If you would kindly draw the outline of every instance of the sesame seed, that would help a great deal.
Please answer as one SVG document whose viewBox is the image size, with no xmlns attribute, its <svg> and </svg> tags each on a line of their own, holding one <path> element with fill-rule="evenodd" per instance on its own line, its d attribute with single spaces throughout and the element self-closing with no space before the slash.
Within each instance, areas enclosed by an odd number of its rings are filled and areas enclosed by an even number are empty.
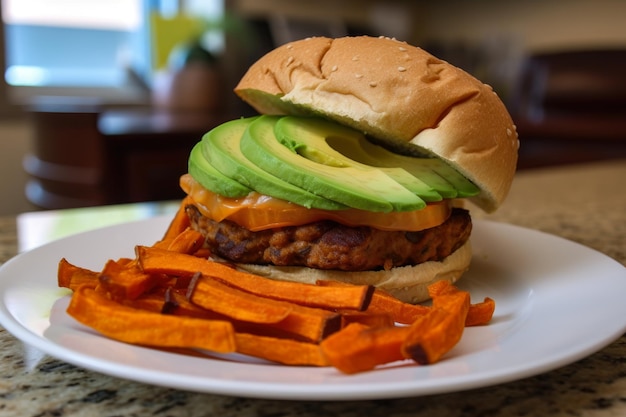
<svg viewBox="0 0 626 417">
<path fill-rule="evenodd" d="M 355 74 L 355 77 L 359 79 L 363 77 L 363 74 Z"/>
<path fill-rule="evenodd" d="M 405 72 L 406 70 L 406 68 L 402 66 L 399 66 L 398 69 L 399 72 Z"/>
<path fill-rule="evenodd" d="M 287 61 L 287 65 L 291 65 L 289 64 L 293 63 L 294 59 L 291 55 L 290 57 L 288 57 Z"/>
<path fill-rule="evenodd" d="M 512 134 L 512 130 L 508 128 L 507 129 L 507 136 L 511 136 Z"/>
<path fill-rule="evenodd" d="M 403 52 L 407 51 L 407 49 L 406 48 L 401 46 L 400 48 L 399 46 L 399 50 Z"/>
<path fill-rule="evenodd" d="M 331 69 L 331 71 L 335 72 L 335 71 L 339 70 L 338 69 L 337 65 L 334 65 Z"/>
<path fill-rule="evenodd" d="M 370 82 L 369 85 L 371 87 L 376 87 L 377 85 L 377 83 L 375 82 Z"/>
</svg>

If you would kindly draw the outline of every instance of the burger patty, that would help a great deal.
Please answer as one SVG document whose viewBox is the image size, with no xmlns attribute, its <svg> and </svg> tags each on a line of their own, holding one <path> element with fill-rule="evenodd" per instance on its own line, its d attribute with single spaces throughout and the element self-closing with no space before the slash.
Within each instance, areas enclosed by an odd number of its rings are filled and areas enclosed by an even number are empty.
<svg viewBox="0 0 626 417">
<path fill-rule="evenodd" d="M 385 231 L 369 227 L 349 227 L 333 221 L 320 221 L 300 226 L 292 226 L 252 232 L 228 220 L 217 222 L 203 215 L 194 205 L 188 205 L 185 210 L 190 219 L 192 227 L 206 237 L 206 245 L 215 255 L 236 263 L 243 263 L 284 266 L 305 266 L 318 269 L 330 269 L 350 271 L 378 270 L 407 265 L 414 265 L 428 261 L 441 261 L 463 245 L 469 238 L 472 226 L 470 215 L 467 210 L 455 208 L 446 222 L 436 227 L 417 232 L 399 231 Z"/>
</svg>

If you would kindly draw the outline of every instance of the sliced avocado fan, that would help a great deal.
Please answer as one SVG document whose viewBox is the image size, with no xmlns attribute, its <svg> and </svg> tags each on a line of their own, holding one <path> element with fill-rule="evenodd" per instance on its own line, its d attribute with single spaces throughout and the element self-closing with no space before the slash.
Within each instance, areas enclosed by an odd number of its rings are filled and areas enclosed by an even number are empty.
<svg viewBox="0 0 626 417">
<path fill-rule="evenodd" d="M 242 197 L 254 190 L 262 194 L 280 198 L 305 207 L 332 210 L 351 208 L 380 212 L 420 210 L 428 203 L 450 198 L 474 196 L 479 192 L 477 187 L 445 162 L 436 158 L 422 158 L 397 154 L 369 141 L 363 133 L 327 120 L 313 117 L 279 116 L 264 115 L 227 122 L 209 131 L 192 150 L 189 160 L 189 173 L 206 188 L 229 197 Z"/>
<path fill-rule="evenodd" d="M 243 197 L 249 194 L 252 190 L 248 187 L 226 176 L 214 168 L 204 157 L 202 153 L 202 144 L 200 141 L 192 148 L 188 162 L 188 171 L 192 178 L 193 178 L 205 188 L 224 196 L 232 198 L 236 198 Z"/>
<path fill-rule="evenodd" d="M 324 196 L 329 199 L 357 209 L 381 212 L 418 210 L 426 206 L 424 200 L 400 184 L 380 169 L 362 164 L 353 163 L 347 158 L 324 157 L 323 137 L 304 127 L 298 130 L 298 134 L 289 138 L 294 142 L 288 146 L 284 146 L 278 139 L 275 133 L 280 116 L 259 116 L 244 133 L 241 143 L 241 151 L 253 163 L 296 186 Z M 300 154 L 295 149 L 304 149 Z"/>
<path fill-rule="evenodd" d="M 229 121 L 217 127 L 204 135 L 201 142 L 203 155 L 210 165 L 227 177 L 243 185 L 260 193 L 293 202 L 308 208 L 312 207 L 321 209 L 334 210 L 342 209 L 347 207 L 339 203 L 325 198 L 295 186 L 263 170 L 246 158 L 241 152 L 240 143 L 248 127 L 254 122 L 256 118 L 248 118 Z"/>
</svg>

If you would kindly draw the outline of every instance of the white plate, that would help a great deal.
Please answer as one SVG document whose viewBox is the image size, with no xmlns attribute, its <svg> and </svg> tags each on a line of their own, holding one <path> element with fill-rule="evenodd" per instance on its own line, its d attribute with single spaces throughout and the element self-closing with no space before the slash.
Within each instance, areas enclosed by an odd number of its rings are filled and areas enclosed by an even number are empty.
<svg viewBox="0 0 626 417">
<path fill-rule="evenodd" d="M 329 400 L 376 399 L 422 395 L 455 391 L 502 383 L 545 372 L 578 360 L 600 349 L 626 332 L 626 268 L 602 254 L 575 243 L 543 233 L 509 225 L 476 220 L 472 240 L 475 253 L 472 268 L 458 285 L 471 291 L 473 302 L 489 296 L 496 300 L 497 306 L 493 322 L 487 326 L 467 329 L 461 342 L 439 363 L 429 366 L 416 366 L 407 361 L 392 364 L 370 372 L 348 376 L 330 368 L 310 368 L 281 366 L 241 356 L 199 357 L 128 345 L 104 338 L 74 321 L 64 312 L 68 299 L 56 285 L 56 265 L 62 257 L 80 266 L 99 270 L 108 258 L 132 256 L 134 244 L 151 244 L 161 236 L 172 216 L 167 216 L 109 227 L 64 238 L 15 257 L 0 268 L 0 323 L 18 338 L 54 357 L 84 368 L 126 379 L 179 389 L 258 398 Z"/>
</svg>

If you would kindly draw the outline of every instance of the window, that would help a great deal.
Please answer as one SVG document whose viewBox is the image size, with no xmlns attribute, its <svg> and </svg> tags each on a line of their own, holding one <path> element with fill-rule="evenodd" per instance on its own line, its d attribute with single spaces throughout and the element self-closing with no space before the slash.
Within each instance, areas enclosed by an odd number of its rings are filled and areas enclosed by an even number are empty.
<svg viewBox="0 0 626 417">
<path fill-rule="evenodd" d="M 10 87 L 10 91 L 17 100 L 27 99 L 31 94 L 54 94 L 60 91 L 77 93 L 79 89 L 117 89 L 128 83 L 129 69 L 140 73 L 149 69 L 149 57 L 146 30 L 142 13 L 142 0 L 2 0 L 2 9 L 5 43 L 5 81 Z"/>
<path fill-rule="evenodd" d="M 120 101 L 145 99 L 146 91 L 144 83 L 149 84 L 152 71 L 152 55 L 150 13 L 177 13 L 179 1 L 171 0 L 1 0 L 2 15 L 5 43 L 5 80 L 14 101 L 24 101 L 35 95 L 74 95 L 105 96 L 111 95 Z M 188 2 L 197 10 L 203 7 L 211 13 L 221 13 L 222 0 Z"/>
</svg>

